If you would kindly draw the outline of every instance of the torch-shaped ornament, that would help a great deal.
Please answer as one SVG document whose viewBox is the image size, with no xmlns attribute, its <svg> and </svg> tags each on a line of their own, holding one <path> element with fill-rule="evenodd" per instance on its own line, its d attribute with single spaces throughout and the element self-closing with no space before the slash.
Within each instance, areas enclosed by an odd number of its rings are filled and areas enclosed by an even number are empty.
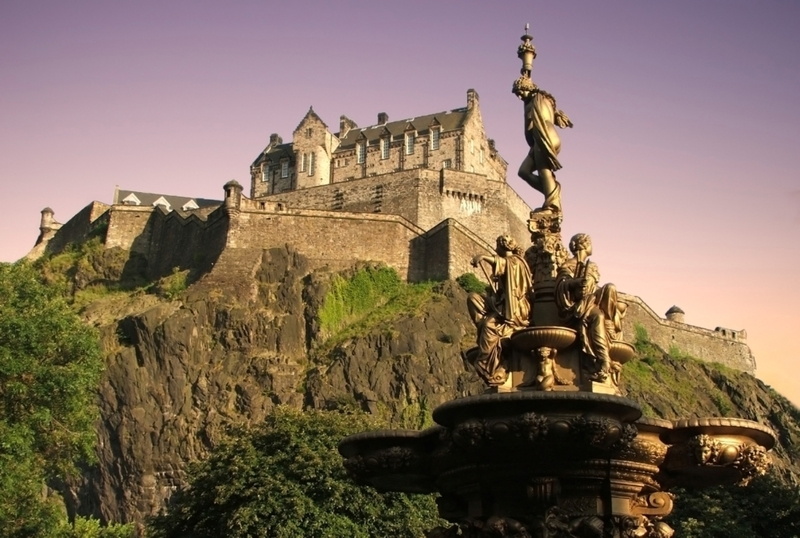
<svg viewBox="0 0 800 538">
<path fill-rule="evenodd" d="M 532 81 L 531 76 L 533 61 L 536 57 L 536 51 L 534 46 L 531 42 L 532 36 L 528 34 L 529 24 L 525 25 L 525 34 L 520 38 L 522 42 L 519 46 L 517 51 L 518 57 L 522 62 L 521 75 L 514 83 L 511 91 L 520 98 L 523 94 L 528 95 L 536 89 L 536 85 Z"/>
</svg>

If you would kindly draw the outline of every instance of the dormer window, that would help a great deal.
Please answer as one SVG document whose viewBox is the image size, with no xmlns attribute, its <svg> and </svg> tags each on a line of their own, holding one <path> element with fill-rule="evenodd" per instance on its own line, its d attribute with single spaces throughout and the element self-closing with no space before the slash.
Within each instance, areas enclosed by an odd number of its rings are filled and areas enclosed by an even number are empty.
<svg viewBox="0 0 800 538">
<path fill-rule="evenodd" d="M 389 159 L 390 155 L 391 137 L 387 136 L 381 139 L 381 159 L 384 160 Z"/>
<path fill-rule="evenodd" d="M 406 155 L 414 154 L 415 138 L 415 131 L 405 133 L 405 151 Z"/>
<path fill-rule="evenodd" d="M 269 165 L 265 163 L 261 165 L 261 176 L 262 182 L 267 182 L 269 178 Z"/>
<path fill-rule="evenodd" d="M 366 157 L 366 141 L 362 141 L 357 143 L 357 163 L 361 164 L 365 163 Z"/>
<path fill-rule="evenodd" d="M 440 146 L 440 141 L 441 127 L 435 127 L 431 129 L 431 150 L 438 150 Z"/>
<path fill-rule="evenodd" d="M 281 178 L 288 178 L 289 174 L 289 164 L 288 160 L 285 159 L 281 161 Z"/>
</svg>

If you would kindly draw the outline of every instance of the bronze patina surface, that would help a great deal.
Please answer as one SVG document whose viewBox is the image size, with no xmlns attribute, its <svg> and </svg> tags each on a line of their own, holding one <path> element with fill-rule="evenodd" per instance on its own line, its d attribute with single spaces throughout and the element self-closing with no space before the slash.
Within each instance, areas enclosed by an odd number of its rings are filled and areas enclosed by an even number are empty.
<svg viewBox="0 0 800 538">
<path fill-rule="evenodd" d="M 464 353 L 464 359 L 486 383 L 485 394 L 448 401 L 432 411 L 436 426 L 422 431 L 382 430 L 349 436 L 338 447 L 349 473 L 357 482 L 385 491 L 438 494 L 439 515 L 453 525 L 430 530 L 429 538 L 471 537 L 620 538 L 673 536 L 673 530 L 661 520 L 673 508 L 672 487 L 745 484 L 768 470 L 775 435 L 769 428 L 749 420 L 717 417 L 668 420 L 643 417 L 639 404 L 620 395 L 622 365 L 635 358 L 635 350 L 622 333 L 622 320 L 627 310 L 612 283 L 601 283 L 590 236 L 582 233 L 573 236 L 566 251 L 560 234 L 563 215 L 560 184 L 555 180 L 560 142 L 554 127 L 572 127 L 572 123 L 557 107 L 552 95 L 538 88 L 530 78 L 536 52 L 526 31 L 517 54 L 524 64 L 512 90 L 525 103 L 525 135 L 531 149 L 520 168 L 520 176 L 546 197 L 542 207 L 530 213 L 531 244 L 524 252 L 508 234 L 499 236 L 494 256 L 476 255 L 472 265 L 480 267 L 489 285 L 486 294 L 470 293 L 467 307 L 477 330 L 477 346 Z"/>
</svg>

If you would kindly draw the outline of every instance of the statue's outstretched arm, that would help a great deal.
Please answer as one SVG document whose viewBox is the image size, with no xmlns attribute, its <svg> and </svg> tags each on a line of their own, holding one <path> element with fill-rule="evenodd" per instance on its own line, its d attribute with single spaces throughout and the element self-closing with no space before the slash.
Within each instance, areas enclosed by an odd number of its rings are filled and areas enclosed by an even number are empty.
<svg viewBox="0 0 800 538">
<path fill-rule="evenodd" d="M 573 124 L 567 115 L 561 110 L 557 110 L 555 114 L 554 122 L 558 127 L 563 128 L 567 127 L 572 128 Z"/>
</svg>

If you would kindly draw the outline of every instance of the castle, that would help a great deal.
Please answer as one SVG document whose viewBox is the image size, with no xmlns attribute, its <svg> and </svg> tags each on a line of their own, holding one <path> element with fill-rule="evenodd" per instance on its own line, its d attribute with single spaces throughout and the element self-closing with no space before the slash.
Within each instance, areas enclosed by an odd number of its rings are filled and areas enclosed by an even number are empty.
<svg viewBox="0 0 800 538">
<path fill-rule="evenodd" d="M 51 208 L 42 209 L 40 233 L 29 259 L 56 252 L 93 234 L 102 234 L 106 248 L 118 247 L 136 253 L 145 259 L 150 278 L 162 277 L 176 268 L 194 270 L 208 280 L 240 284 L 248 279 L 266 247 L 289 245 L 309 258 L 313 268 L 347 269 L 357 260 L 382 262 L 394 268 L 408 281 L 448 279 L 476 270 L 469 264 L 476 253 L 491 254 L 496 237 L 508 233 L 521 245 L 529 244 L 528 220 L 531 209 L 506 181 L 507 164 L 484 131 L 478 93 L 469 89 L 465 107 L 390 122 L 387 113 L 378 114 L 376 124 L 360 128 L 343 114 L 335 134 L 311 108 L 286 143 L 275 133 L 251 165 L 250 197 L 236 180 L 225 183 L 223 201 L 163 195 L 116 189 L 112 205 L 94 201 L 63 225 L 55 221 Z M 631 338 L 636 324 L 644 326 L 653 341 L 667 350 L 674 346 L 696 357 L 752 372 L 756 368 L 744 331 L 708 330 L 683 323 L 682 312 L 670 312 L 665 320 L 656 314 L 638 297 L 624 296 L 630 306 L 626 320 L 626 332 Z"/>
</svg>

